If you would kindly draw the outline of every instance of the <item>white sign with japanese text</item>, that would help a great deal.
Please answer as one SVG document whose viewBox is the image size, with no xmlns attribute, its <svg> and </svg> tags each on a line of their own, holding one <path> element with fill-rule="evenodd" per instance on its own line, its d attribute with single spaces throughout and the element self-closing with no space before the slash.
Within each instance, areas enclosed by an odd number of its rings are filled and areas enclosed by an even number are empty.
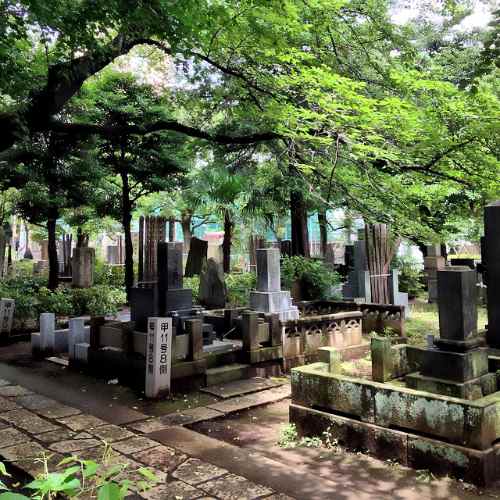
<svg viewBox="0 0 500 500">
<path fill-rule="evenodd" d="M 167 318 L 153 317 L 148 319 L 148 326 L 146 350 L 146 368 L 145 393 L 146 397 L 154 398 L 159 396 L 162 393 L 169 393 L 171 384 L 172 345 L 172 318 Z"/>
</svg>

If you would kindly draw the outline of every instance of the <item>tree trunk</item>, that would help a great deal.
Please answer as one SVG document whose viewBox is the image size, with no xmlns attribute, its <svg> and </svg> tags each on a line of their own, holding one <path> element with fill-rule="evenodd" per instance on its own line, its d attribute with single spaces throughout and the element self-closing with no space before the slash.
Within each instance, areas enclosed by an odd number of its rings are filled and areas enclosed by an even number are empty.
<svg viewBox="0 0 500 500">
<path fill-rule="evenodd" d="M 56 231 L 57 218 L 59 214 L 57 209 L 51 209 L 47 222 L 48 240 L 48 250 L 49 272 L 48 287 L 50 290 L 54 290 L 58 287 L 59 281 L 59 270 L 57 250 Z"/>
<path fill-rule="evenodd" d="M 232 236 L 234 226 L 234 222 L 232 221 L 230 212 L 227 209 L 224 214 L 224 236 L 222 245 L 223 253 L 223 271 L 226 273 L 230 273 L 230 260 L 231 256 Z"/>
<path fill-rule="evenodd" d="M 307 223 L 307 212 L 303 195 L 301 191 L 292 191 L 290 195 L 290 205 L 292 234 L 292 255 L 297 255 L 309 258 L 310 257 L 308 228 Z"/>
<path fill-rule="evenodd" d="M 6 241 L 6 237 L 4 228 L 0 226 L 0 278 L 3 278 L 5 269 L 5 259 Z"/>
<path fill-rule="evenodd" d="M 317 218 L 318 216 L 318 221 L 320 232 L 320 244 L 321 256 L 325 259 L 327 252 L 327 242 L 328 238 L 327 233 L 327 214 L 325 209 L 321 209 L 323 210 L 318 211 Z"/>
<path fill-rule="evenodd" d="M 192 214 L 189 210 L 181 214 L 181 225 L 183 234 L 184 246 L 184 253 L 189 253 L 191 239 L 193 235 L 191 230 L 192 218 Z"/>
<path fill-rule="evenodd" d="M 122 223 L 124 232 L 125 248 L 125 285 L 127 297 L 127 301 L 129 300 L 130 290 L 134 284 L 134 278 L 133 247 L 131 231 L 132 211 L 132 204 L 130 198 L 130 191 L 128 174 L 121 172 L 122 184 Z"/>
</svg>

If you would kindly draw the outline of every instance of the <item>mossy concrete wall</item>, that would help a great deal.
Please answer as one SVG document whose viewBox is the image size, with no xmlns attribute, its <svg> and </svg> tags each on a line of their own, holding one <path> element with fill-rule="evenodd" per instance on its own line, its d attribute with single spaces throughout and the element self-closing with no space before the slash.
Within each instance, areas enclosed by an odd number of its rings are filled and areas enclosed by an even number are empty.
<svg viewBox="0 0 500 500">
<path fill-rule="evenodd" d="M 402 429 L 430 436 L 460 445 L 481 450 L 491 447 L 493 442 L 500 437 L 500 392 L 474 401 L 468 401 L 410 389 L 392 384 L 375 382 L 329 373 L 329 366 L 324 363 L 316 363 L 304 367 L 294 368 L 292 372 L 292 401 L 299 405 L 352 416 L 366 422 L 373 423 L 382 427 Z"/>
</svg>

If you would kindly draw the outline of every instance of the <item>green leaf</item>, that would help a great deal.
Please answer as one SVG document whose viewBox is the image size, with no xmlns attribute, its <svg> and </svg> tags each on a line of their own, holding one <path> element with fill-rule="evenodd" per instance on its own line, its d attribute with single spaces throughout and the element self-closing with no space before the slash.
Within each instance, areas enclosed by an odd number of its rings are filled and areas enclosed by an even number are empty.
<svg viewBox="0 0 500 500">
<path fill-rule="evenodd" d="M 158 478 L 150 469 L 146 468 L 140 468 L 139 467 L 138 472 L 147 479 L 154 482 L 159 482 L 159 480 Z"/>
<path fill-rule="evenodd" d="M 98 492 L 98 500 L 121 500 L 124 498 L 122 492 L 120 488 L 116 483 L 112 482 L 108 482 L 101 487 Z"/>
<path fill-rule="evenodd" d="M 30 500 L 29 497 L 16 493 L 8 492 L 0 494 L 0 500 Z"/>
<path fill-rule="evenodd" d="M 11 476 L 7 471 L 4 463 L 2 462 L 0 462 L 0 475 L 7 476 L 7 477 L 11 477 Z"/>
</svg>

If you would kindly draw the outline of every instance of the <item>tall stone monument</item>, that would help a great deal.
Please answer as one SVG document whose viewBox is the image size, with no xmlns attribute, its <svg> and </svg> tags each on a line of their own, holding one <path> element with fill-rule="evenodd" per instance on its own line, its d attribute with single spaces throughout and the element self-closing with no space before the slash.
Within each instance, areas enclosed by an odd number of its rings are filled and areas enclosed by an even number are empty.
<svg viewBox="0 0 500 500">
<path fill-rule="evenodd" d="M 437 302 L 438 298 L 437 275 L 438 271 L 444 269 L 446 264 L 446 259 L 441 254 L 441 245 L 427 245 L 427 255 L 424 259 L 424 272 L 427 278 L 428 294 L 428 299 L 429 303 L 433 303 Z"/>
<path fill-rule="evenodd" d="M 407 386 L 420 390 L 471 400 L 480 398 L 496 391 L 496 373 L 488 373 L 488 357 L 484 336 L 477 332 L 477 282 L 476 271 L 466 268 L 451 267 L 438 272 L 439 315 L 440 337 L 434 341 L 434 346 L 428 347 L 425 351 L 420 373 L 406 375 Z"/>
<path fill-rule="evenodd" d="M 147 331 L 147 317 L 163 317 L 174 311 L 192 309 L 192 289 L 183 289 L 183 270 L 182 261 L 183 247 L 182 243 L 170 242 L 157 242 L 157 281 L 132 288 L 130 297 L 131 315 L 131 320 L 136 322 L 136 328 L 140 331 Z"/>
<path fill-rule="evenodd" d="M 297 307 L 292 304 L 292 299 L 289 291 L 282 291 L 280 279 L 280 251 L 276 248 L 262 248 L 256 250 L 257 270 L 257 290 L 250 292 L 250 308 L 259 312 L 274 313 L 278 313 L 280 320 L 291 320 L 299 318 L 299 312 Z"/>
<path fill-rule="evenodd" d="M 488 315 L 487 342 L 491 347 L 500 348 L 500 199 L 485 207 L 484 218 L 485 234 L 482 247 L 483 254 L 482 259 L 486 277 L 483 273 L 483 278 L 487 286 L 487 303 Z"/>
<path fill-rule="evenodd" d="M 90 247 L 76 247 L 73 249 L 72 262 L 72 286 L 76 288 L 90 288 L 93 284 L 94 280 L 95 260 L 95 249 Z"/>
</svg>

